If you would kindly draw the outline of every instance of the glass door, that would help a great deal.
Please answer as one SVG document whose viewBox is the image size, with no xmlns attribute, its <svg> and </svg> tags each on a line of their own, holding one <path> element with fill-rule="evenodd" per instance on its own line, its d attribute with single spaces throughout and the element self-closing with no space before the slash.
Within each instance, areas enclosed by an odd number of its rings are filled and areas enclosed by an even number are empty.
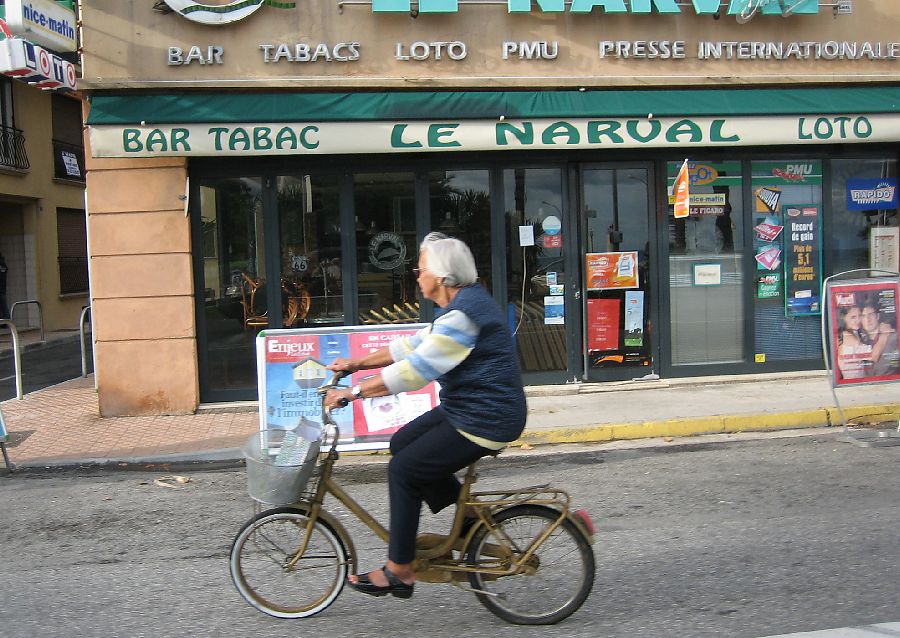
<svg viewBox="0 0 900 638">
<path fill-rule="evenodd" d="M 566 333 L 565 298 L 566 275 L 563 231 L 566 227 L 562 168 L 518 168 L 503 170 L 506 241 L 507 303 L 510 325 L 514 332 L 522 371 L 527 383 L 557 383 L 570 378 Z"/>
<path fill-rule="evenodd" d="M 669 294 L 671 365 L 680 367 L 674 375 L 726 373 L 745 361 L 745 260 L 743 180 L 741 161 L 698 161 L 689 162 L 690 186 L 689 217 L 674 219 L 672 204 L 667 211 L 669 230 Z M 781 251 L 774 248 L 756 256 L 761 269 L 777 269 L 782 260 Z M 667 182 L 670 192 L 681 163 L 667 162 Z"/>
<path fill-rule="evenodd" d="M 651 267 L 655 254 L 651 240 L 656 234 L 651 196 L 652 172 L 650 165 L 585 166 L 581 173 L 582 197 L 582 225 L 584 293 L 583 298 L 584 327 L 585 377 L 590 381 L 630 379 L 658 371 L 652 315 L 656 305 L 651 303 L 654 275 Z"/>
</svg>

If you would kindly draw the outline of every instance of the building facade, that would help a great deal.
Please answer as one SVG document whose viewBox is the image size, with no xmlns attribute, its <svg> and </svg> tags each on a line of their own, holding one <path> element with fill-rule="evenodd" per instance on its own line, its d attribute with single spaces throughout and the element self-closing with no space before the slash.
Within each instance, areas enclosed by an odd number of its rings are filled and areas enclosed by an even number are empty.
<svg viewBox="0 0 900 638">
<path fill-rule="evenodd" d="M 102 414 L 189 413 L 201 403 L 256 398 L 255 338 L 260 329 L 429 321 L 436 310 L 417 296 L 414 271 L 417 243 L 432 229 L 460 237 L 472 247 L 483 283 L 507 312 L 527 383 L 600 382 L 635 378 L 778 372 L 822 368 L 820 283 L 830 274 L 855 269 L 897 269 L 897 144 L 900 139 L 900 22 L 892 3 L 802 0 L 488 0 L 349 0 L 319 3 L 84 0 L 82 89 L 89 97 L 88 213 L 96 367 Z M 689 215 L 673 217 L 673 186 L 682 167 L 690 184 Z"/>
<path fill-rule="evenodd" d="M 71 2 L 57 3 L 44 0 L 34 3 L 0 2 L 0 94 L 0 256 L 6 264 L 0 265 L 0 294 L 5 294 L 6 308 L 0 308 L 0 315 L 11 309 L 17 328 L 37 328 L 42 319 L 45 330 L 77 329 L 82 309 L 89 303 L 88 267 L 84 192 L 85 180 L 82 101 L 75 92 L 76 70 L 75 12 Z M 61 32 L 42 32 L 39 17 L 33 14 L 49 7 L 47 14 Z"/>
</svg>

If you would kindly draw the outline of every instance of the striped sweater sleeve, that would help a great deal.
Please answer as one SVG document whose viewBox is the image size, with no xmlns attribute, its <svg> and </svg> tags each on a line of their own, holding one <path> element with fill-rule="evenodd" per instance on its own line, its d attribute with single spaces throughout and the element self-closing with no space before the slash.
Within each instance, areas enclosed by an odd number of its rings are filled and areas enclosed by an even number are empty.
<svg viewBox="0 0 900 638">
<path fill-rule="evenodd" d="M 390 346 L 392 356 L 395 362 L 381 371 L 382 378 L 389 392 L 393 394 L 420 389 L 458 365 L 468 357 L 474 347 L 479 331 L 478 326 L 459 310 L 452 310 L 439 317 L 432 325 L 424 329 L 412 337 L 392 342 Z"/>
</svg>

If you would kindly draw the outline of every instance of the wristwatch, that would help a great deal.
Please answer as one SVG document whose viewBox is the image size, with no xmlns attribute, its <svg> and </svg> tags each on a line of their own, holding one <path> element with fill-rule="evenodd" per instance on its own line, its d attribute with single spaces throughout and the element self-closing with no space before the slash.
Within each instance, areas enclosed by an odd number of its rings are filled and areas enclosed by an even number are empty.
<svg viewBox="0 0 900 638">
<path fill-rule="evenodd" d="M 351 394 L 354 400 L 362 398 L 362 392 L 361 385 L 357 384 L 351 388 Z"/>
</svg>

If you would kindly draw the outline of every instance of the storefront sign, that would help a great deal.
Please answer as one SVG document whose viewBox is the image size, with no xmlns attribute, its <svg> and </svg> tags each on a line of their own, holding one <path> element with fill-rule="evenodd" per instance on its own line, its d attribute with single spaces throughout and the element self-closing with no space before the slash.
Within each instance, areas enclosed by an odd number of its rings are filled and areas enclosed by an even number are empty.
<svg viewBox="0 0 900 638">
<path fill-rule="evenodd" d="M 667 118 L 543 119 L 511 121 L 462 120 L 439 122 L 418 121 L 400 122 L 289 122 L 277 123 L 98 126 L 90 126 L 91 146 L 95 157 L 211 156 L 429 152 L 514 151 L 533 149 L 563 149 L 697 147 L 761 145 L 858 143 L 892 142 L 900 139 L 900 119 L 891 113 L 865 115 L 793 116 L 714 118 Z"/>
<path fill-rule="evenodd" d="M 216 4 L 197 2 L 193 0 L 165 0 L 166 4 L 180 15 L 192 21 L 208 25 L 223 25 L 241 20 L 256 12 L 259 8 L 265 5 L 277 8 L 292 9 L 296 8 L 296 3 L 289 1 L 265 0 L 233 0 L 229 2 Z"/>
<path fill-rule="evenodd" d="M 793 205 L 785 207 L 785 306 L 786 316 L 815 315 L 821 313 L 821 219 L 819 206 L 811 205 Z"/>
<path fill-rule="evenodd" d="M 895 176 L 886 178 L 864 179 L 859 178 L 847 180 L 847 209 L 852 210 L 875 210 L 898 209 L 898 180 Z"/>
<path fill-rule="evenodd" d="M 559 13 L 567 10 L 572 13 L 592 13 L 595 9 L 607 14 L 649 14 L 653 11 L 662 14 L 678 14 L 692 10 L 698 15 L 714 15 L 721 11 L 720 0 L 693 0 L 689 3 L 680 3 L 675 0 L 634 0 L 630 2 L 623 0 L 573 0 L 569 3 L 562 0 L 507 0 L 507 12 L 512 13 L 529 13 L 536 10 L 545 13 Z M 725 15 L 740 17 L 751 17 L 755 14 L 785 16 L 796 14 L 819 14 L 819 0 L 789 0 L 790 4 L 783 6 L 782 2 L 770 0 L 730 0 Z M 372 0 L 372 12 L 455 13 L 459 11 L 459 0 L 419 0 L 414 10 L 412 0 Z M 166 0 L 171 5 L 173 1 Z"/>
<path fill-rule="evenodd" d="M 321 424 L 321 402 L 316 390 L 332 377 L 326 366 L 337 358 L 358 358 L 388 346 L 391 341 L 412 334 L 424 325 L 413 325 L 395 330 L 382 327 L 369 328 L 266 330 L 257 337 L 257 358 L 260 416 L 261 429 L 291 429 L 297 426 L 301 417 Z M 423 389 L 394 396 L 357 400 L 344 409 L 335 410 L 333 414 L 341 430 L 341 439 L 344 449 L 381 449 L 399 427 L 435 406 L 438 401 L 436 384 L 432 383 Z M 379 370 L 367 370 L 354 373 L 348 381 L 351 386 Z"/>
<path fill-rule="evenodd" d="M 841 385 L 900 380 L 900 355 L 898 351 L 897 324 L 897 303 L 900 296 L 900 281 L 893 279 L 869 279 L 836 283 L 830 281 L 826 289 L 826 298 L 829 305 L 827 330 L 830 336 L 830 355 L 834 385 Z"/>
<path fill-rule="evenodd" d="M 698 286 L 714 286 L 721 285 L 721 264 L 694 264 L 693 269 L 693 285 Z"/>
<path fill-rule="evenodd" d="M 5 0 L 5 21 L 12 33 L 56 51 L 67 52 L 74 52 L 77 48 L 76 18 L 74 11 L 52 0 Z"/>
<path fill-rule="evenodd" d="M 43 89 L 53 89 L 63 91 L 74 91 L 76 87 L 76 73 L 74 65 L 57 55 L 27 41 L 20 39 L 7 39 L 0 41 L 0 73 L 32 84 Z"/>
<path fill-rule="evenodd" d="M 586 289 L 591 290 L 624 289 L 639 287 L 637 260 L 637 251 L 624 252 L 586 253 L 585 259 Z"/>
</svg>

